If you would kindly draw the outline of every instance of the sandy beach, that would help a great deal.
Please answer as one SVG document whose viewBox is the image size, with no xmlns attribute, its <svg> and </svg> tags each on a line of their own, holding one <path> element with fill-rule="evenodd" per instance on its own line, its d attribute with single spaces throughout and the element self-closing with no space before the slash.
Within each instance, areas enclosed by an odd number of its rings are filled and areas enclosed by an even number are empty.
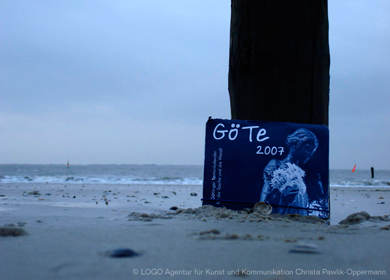
<svg viewBox="0 0 390 280">
<path fill-rule="evenodd" d="M 367 188 L 331 188 L 331 220 L 325 222 L 317 218 L 309 219 L 295 216 L 263 215 L 246 211 L 239 212 L 209 207 L 201 207 L 202 187 L 198 185 L 194 186 L 129 185 L 55 184 L 0 184 L 0 278 L 5 280 L 24 279 L 229 279 L 240 277 L 252 279 L 390 279 L 390 218 L 390 189 L 377 187 Z M 366 211 L 346 219 L 349 215 Z"/>
</svg>

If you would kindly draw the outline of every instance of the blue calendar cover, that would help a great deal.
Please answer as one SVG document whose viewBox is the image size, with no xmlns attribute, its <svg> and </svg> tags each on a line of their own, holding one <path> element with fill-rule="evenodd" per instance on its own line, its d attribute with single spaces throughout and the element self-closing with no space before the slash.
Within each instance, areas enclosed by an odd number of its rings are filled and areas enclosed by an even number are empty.
<svg viewBox="0 0 390 280">
<path fill-rule="evenodd" d="M 214 119 L 210 118 L 206 125 L 206 136 L 203 190 L 203 205 L 224 206 L 230 209 L 252 208 L 258 201 L 266 201 L 273 207 L 273 213 L 288 214 L 314 215 L 325 219 L 329 218 L 329 133 L 327 125 L 317 125 L 277 122 Z"/>
</svg>

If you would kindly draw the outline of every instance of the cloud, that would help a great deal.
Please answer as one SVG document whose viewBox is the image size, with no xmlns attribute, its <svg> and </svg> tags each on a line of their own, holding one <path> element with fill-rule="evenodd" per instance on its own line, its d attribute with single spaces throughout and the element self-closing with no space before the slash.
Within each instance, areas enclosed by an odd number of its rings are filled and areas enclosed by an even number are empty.
<svg viewBox="0 0 390 280">
<path fill-rule="evenodd" d="M 148 1 L 79 1 L 15 0 L 1 2 L 0 57 L 0 103 L 1 163 L 62 163 L 68 156 L 81 163 L 203 163 L 204 125 L 210 115 L 217 118 L 231 118 L 227 85 L 229 48 L 230 2 L 225 0 L 205 1 Z M 349 168 L 352 162 L 361 161 L 364 168 L 375 163 L 379 168 L 388 169 L 390 164 L 383 152 L 389 139 L 389 121 L 390 58 L 387 53 L 390 48 L 390 17 L 390 2 L 386 0 L 369 1 L 365 0 L 329 0 L 331 67 L 330 100 L 331 168 Z"/>
</svg>

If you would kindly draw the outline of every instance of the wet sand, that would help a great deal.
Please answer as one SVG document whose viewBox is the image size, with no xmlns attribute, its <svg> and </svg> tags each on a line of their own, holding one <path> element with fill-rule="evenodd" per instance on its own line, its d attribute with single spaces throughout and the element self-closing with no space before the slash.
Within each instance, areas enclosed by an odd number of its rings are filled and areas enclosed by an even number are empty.
<svg viewBox="0 0 390 280">
<path fill-rule="evenodd" d="M 10 235 L 10 228 L 22 235 L 15 236 L 0 236 L 0 279 L 205 279 L 235 279 L 242 277 L 253 279 L 289 279 L 353 279 L 388 279 L 390 272 L 390 219 L 390 188 L 331 188 L 331 218 L 328 223 L 318 219 L 231 211 L 212 207 L 201 207 L 202 186 L 114 185 L 15 184 L 0 184 L 0 235 Z M 138 255 L 115 258 L 116 249 L 130 249 Z M 348 215 L 364 211 L 368 213 L 360 213 L 339 224 Z M 178 210 L 168 210 L 176 206 Z"/>
</svg>

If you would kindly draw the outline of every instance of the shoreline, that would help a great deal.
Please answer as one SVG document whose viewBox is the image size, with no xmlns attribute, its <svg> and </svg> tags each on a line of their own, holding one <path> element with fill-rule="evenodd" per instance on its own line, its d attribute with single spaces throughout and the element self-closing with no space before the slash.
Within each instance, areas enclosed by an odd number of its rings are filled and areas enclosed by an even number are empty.
<svg viewBox="0 0 390 280">
<path fill-rule="evenodd" d="M 390 234 L 390 220 L 363 219 L 361 223 L 337 224 L 350 214 L 365 211 L 371 215 L 384 217 L 390 214 L 390 188 L 331 188 L 331 224 L 292 220 L 279 216 L 237 215 L 219 208 L 201 207 L 202 186 L 171 186 L 141 185 L 137 186 L 91 185 L 37 184 L 0 184 L 0 226 L 23 229 L 28 235 L 0 237 L 0 278 L 5 279 L 153 279 L 201 279 L 208 277 L 215 279 L 236 279 L 235 271 L 243 277 L 246 270 L 248 279 L 261 275 L 266 279 L 300 279 L 305 276 L 321 279 L 347 279 L 355 277 L 354 273 L 360 273 L 359 279 L 386 279 L 390 273 L 390 245 L 388 241 Z M 129 248 L 139 255 L 129 258 L 111 258 L 110 254 L 117 248 Z M 181 212 L 169 210 L 172 205 L 185 210 Z M 164 272 L 160 275 L 149 274 L 153 269 Z M 292 273 L 281 275 L 271 271 L 287 271 Z M 387 275 L 373 275 L 371 271 L 378 273 L 385 271 Z"/>
<path fill-rule="evenodd" d="M 55 183 L 51 184 L 37 183 L 0 183 L 0 213 L 10 206 L 16 204 L 59 207 L 93 208 L 94 209 L 115 207 L 123 210 L 144 211 L 148 213 L 168 211 L 170 207 L 189 208 L 202 207 L 202 185 L 176 185 L 140 184 L 136 185 L 120 184 L 71 184 Z M 390 187 L 382 186 L 358 187 L 338 187 L 330 187 L 330 224 L 335 225 L 351 213 L 366 211 L 373 215 L 383 215 L 390 214 Z M 39 195 L 28 194 L 34 191 L 38 191 Z M 105 199 L 108 200 L 109 205 L 105 205 Z M 378 199 L 385 196 L 386 200 Z"/>
</svg>

